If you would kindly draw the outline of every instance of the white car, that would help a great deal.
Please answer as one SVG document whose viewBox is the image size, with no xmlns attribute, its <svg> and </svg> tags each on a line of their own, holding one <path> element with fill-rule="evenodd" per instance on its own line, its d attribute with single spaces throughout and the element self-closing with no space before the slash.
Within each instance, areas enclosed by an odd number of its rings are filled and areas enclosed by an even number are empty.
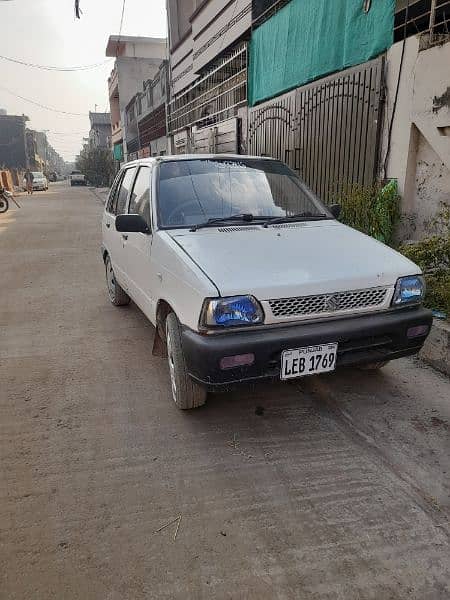
<svg viewBox="0 0 450 600">
<path fill-rule="evenodd" d="M 69 176 L 70 184 L 72 187 L 76 185 L 81 185 L 86 186 L 86 183 L 87 184 L 85 175 L 79 171 L 72 171 L 70 175 Z"/>
<path fill-rule="evenodd" d="M 115 179 L 104 211 L 102 252 L 110 301 L 115 305 L 125 305 L 132 299 L 155 326 L 154 353 L 168 356 L 173 398 L 178 408 L 187 409 L 203 405 L 208 392 L 236 384 L 274 378 L 283 380 L 331 371 L 340 366 L 361 365 L 377 369 L 390 360 L 419 352 L 429 332 L 432 314 L 421 306 L 425 286 L 419 267 L 394 250 L 338 221 L 339 206 L 326 207 L 286 165 L 274 159 L 232 155 L 189 155 L 143 159 L 125 165 Z"/>
<path fill-rule="evenodd" d="M 44 191 L 48 190 L 48 180 L 42 172 L 32 172 L 33 178 L 33 191 Z M 25 176 L 23 179 L 23 190 L 27 192 L 27 182 Z"/>
</svg>

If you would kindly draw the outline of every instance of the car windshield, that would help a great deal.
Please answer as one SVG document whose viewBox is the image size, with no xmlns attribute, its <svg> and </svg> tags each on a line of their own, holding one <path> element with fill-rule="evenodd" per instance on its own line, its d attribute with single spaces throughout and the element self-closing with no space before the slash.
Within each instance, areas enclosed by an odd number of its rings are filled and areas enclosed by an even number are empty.
<svg viewBox="0 0 450 600">
<path fill-rule="evenodd" d="M 42 172 L 32 172 L 34 178 L 44 178 L 44 176 Z"/>
<path fill-rule="evenodd" d="M 165 161 L 160 164 L 159 175 L 158 214 L 160 226 L 168 228 L 190 227 L 204 223 L 211 219 L 222 219 L 242 214 L 251 215 L 255 218 L 269 218 L 288 217 L 299 214 L 314 218 L 328 212 L 316 196 L 306 186 L 288 167 L 279 161 L 266 159 L 243 159 L 220 158 Z"/>
</svg>

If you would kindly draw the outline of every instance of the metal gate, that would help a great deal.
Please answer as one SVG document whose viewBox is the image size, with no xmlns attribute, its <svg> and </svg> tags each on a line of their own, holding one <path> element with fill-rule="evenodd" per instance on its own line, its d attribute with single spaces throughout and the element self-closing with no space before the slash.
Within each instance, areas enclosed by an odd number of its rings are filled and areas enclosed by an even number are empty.
<svg viewBox="0 0 450 600">
<path fill-rule="evenodd" d="M 248 154 L 273 156 L 284 161 L 301 176 L 314 191 L 325 201 L 331 200 L 338 192 L 342 185 L 349 183 L 372 184 L 376 176 L 378 165 L 378 154 L 381 128 L 382 90 L 384 58 L 380 57 L 357 67 L 346 70 L 297 89 L 251 109 L 249 113 Z"/>
</svg>

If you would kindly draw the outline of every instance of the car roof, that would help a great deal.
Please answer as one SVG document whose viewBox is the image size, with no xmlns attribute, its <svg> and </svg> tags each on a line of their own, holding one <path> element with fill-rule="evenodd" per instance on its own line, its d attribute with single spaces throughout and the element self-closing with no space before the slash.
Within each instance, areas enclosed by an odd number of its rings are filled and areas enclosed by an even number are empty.
<svg viewBox="0 0 450 600">
<path fill-rule="evenodd" d="M 202 159 L 229 159 L 240 160 L 244 159 L 267 160 L 279 160 L 274 158 L 266 156 L 257 156 L 238 154 L 224 154 L 193 154 L 171 155 L 166 155 L 154 157 L 137 159 L 124 164 L 123 167 L 127 167 L 139 165 L 152 165 L 152 164 L 170 161 L 180 161 Z"/>
</svg>

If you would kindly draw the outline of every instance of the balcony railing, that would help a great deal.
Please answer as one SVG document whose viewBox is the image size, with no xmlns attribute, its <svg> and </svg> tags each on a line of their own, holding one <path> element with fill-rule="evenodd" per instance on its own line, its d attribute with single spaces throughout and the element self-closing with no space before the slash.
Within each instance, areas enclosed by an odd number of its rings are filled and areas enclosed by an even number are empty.
<svg viewBox="0 0 450 600">
<path fill-rule="evenodd" d="M 194 83 L 185 91 L 177 96 L 169 103 L 168 124 L 169 133 L 173 133 L 181 129 L 194 125 L 201 127 L 213 124 L 235 115 L 239 107 L 246 104 L 247 96 L 247 47 L 245 43 L 234 50 L 230 55 L 223 59 L 214 69 Z"/>
</svg>

